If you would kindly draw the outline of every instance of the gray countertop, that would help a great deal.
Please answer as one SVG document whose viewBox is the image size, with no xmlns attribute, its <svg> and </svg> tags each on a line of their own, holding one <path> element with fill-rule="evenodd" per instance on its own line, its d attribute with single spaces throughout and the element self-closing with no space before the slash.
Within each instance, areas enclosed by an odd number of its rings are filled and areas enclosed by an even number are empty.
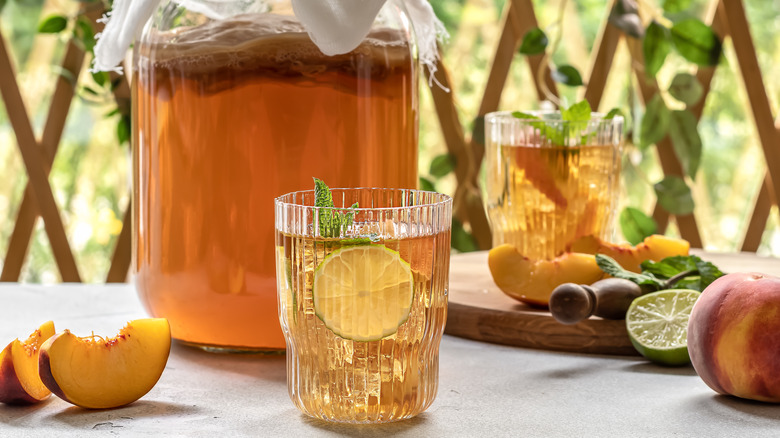
<svg viewBox="0 0 780 438">
<path fill-rule="evenodd" d="M 284 356 L 230 355 L 212 354 L 174 343 L 167 367 L 156 387 L 138 402 L 115 410 L 91 411 L 72 406 L 54 396 L 42 404 L 28 407 L 0 406 L 0 437 L 119 435 L 210 437 L 223 432 L 227 436 L 411 436 L 415 437 L 594 436 L 636 437 L 703 436 L 780 436 L 780 406 L 746 401 L 714 394 L 696 375 L 692 367 L 664 368 L 637 358 L 580 355 L 505 347 L 445 336 L 441 346 L 439 394 L 430 409 L 414 419 L 385 425 L 357 426 L 330 424 L 301 415 L 287 396 Z M 131 285 L 77 285 L 33 286 L 2 283 L 0 287 L 0 343 L 5 344 L 18 336 L 23 339 L 42 322 L 53 319 L 58 330 L 68 328 L 81 336 L 93 331 L 112 336 L 129 320 L 146 316 Z"/>
</svg>

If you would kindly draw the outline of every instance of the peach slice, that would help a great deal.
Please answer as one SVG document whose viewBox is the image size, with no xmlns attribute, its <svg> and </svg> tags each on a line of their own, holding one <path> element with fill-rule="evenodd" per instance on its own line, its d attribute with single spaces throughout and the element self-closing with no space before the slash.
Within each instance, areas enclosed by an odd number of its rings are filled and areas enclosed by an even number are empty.
<svg viewBox="0 0 780 438">
<path fill-rule="evenodd" d="M 532 305 L 544 307 L 548 306 L 550 295 L 557 286 L 564 283 L 591 284 L 602 278 L 604 274 L 597 265 L 593 255 L 574 253 L 566 253 L 552 260 L 533 260 L 520 254 L 516 247 L 507 243 L 490 250 L 488 258 L 489 267 L 493 278 L 498 287 L 509 296 L 518 300 Z"/>
<path fill-rule="evenodd" d="M 30 404 L 39 402 L 49 397 L 51 393 L 41 380 L 38 371 L 39 352 L 42 343 L 55 334 L 53 321 L 47 321 L 31 334 L 26 341 L 22 342 L 17 339 L 11 342 L 0 354 L 0 402 L 8 404 Z"/>
<path fill-rule="evenodd" d="M 171 345 L 170 325 L 165 318 L 132 320 L 114 338 L 104 339 L 96 336 L 78 337 L 67 330 L 55 335 L 44 343 L 41 348 L 39 370 L 42 381 L 53 393 L 66 401 L 85 408 L 102 409 L 122 406 L 137 400 L 149 392 L 159 379 L 166 365 Z"/>
<path fill-rule="evenodd" d="M 570 251 L 589 254 L 603 254 L 613 258 L 625 269 L 639 273 L 641 263 L 646 260 L 659 261 L 667 257 L 679 255 L 689 255 L 690 244 L 685 240 L 672 238 L 661 235 L 652 235 L 646 238 L 634 247 L 628 244 L 617 244 L 606 242 L 591 235 L 587 235 L 580 238 L 571 244 Z"/>
</svg>

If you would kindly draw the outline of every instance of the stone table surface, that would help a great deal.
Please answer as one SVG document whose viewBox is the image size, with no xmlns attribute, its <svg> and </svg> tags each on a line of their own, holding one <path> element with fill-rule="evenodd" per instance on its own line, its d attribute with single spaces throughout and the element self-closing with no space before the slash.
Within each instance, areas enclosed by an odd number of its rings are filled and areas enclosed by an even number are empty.
<svg viewBox="0 0 780 438">
<path fill-rule="evenodd" d="M 383 425 L 358 426 L 327 423 L 304 416 L 293 405 L 287 394 L 284 356 L 212 354 L 174 343 L 168 364 L 158 384 L 143 399 L 120 409 L 93 411 L 75 407 L 53 396 L 37 406 L 19 407 L 0 405 L 0 437 L 169 436 L 196 437 L 231 436 L 297 437 L 316 436 L 372 437 L 377 436 L 421 437 L 699 437 L 780 437 L 780 406 L 754 402 L 718 395 L 706 386 L 691 367 L 667 368 L 649 363 L 638 357 L 597 356 L 513 348 L 445 336 L 441 345 L 439 394 L 429 410 L 410 420 Z M 129 320 L 147 316 L 131 285 L 69 285 L 40 286 L 0 283 L 0 343 L 4 344 L 17 337 L 23 339 L 42 322 L 52 319 L 59 331 L 67 327 L 79 335 L 94 333 L 113 336 Z M 780 272 L 780 262 L 773 260 L 754 261 L 743 255 L 734 263 L 757 270 Z"/>
</svg>

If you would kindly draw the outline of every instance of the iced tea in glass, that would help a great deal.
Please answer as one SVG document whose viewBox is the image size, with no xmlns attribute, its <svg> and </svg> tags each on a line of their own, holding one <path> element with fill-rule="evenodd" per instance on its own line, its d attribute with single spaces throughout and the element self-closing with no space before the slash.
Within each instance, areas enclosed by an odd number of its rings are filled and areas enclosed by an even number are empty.
<svg viewBox="0 0 780 438">
<path fill-rule="evenodd" d="M 316 207 L 314 191 L 290 193 L 276 199 L 276 241 L 279 317 L 287 344 L 288 389 L 293 402 L 304 413 L 324 420 L 357 423 L 389 422 L 414 416 L 426 409 L 434 400 L 438 384 L 438 350 L 446 319 L 450 247 L 451 199 L 442 194 L 412 190 L 382 189 L 333 189 L 336 209 Z"/>
<path fill-rule="evenodd" d="M 494 246 L 506 243 L 516 246 L 521 254 L 532 259 L 552 259 L 563 253 L 578 238 L 589 235 L 611 240 L 613 235 L 621 165 L 622 117 L 607 118 L 594 112 L 589 121 L 563 121 L 559 112 L 520 114 L 497 112 L 486 115 L 487 213 L 491 226 Z"/>
</svg>

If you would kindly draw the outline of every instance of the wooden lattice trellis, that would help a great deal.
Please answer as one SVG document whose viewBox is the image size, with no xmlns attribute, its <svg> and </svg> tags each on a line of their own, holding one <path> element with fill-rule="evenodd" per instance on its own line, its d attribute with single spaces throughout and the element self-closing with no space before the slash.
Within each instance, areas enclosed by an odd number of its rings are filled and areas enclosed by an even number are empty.
<svg viewBox="0 0 780 438">
<path fill-rule="evenodd" d="M 42 135 L 36 139 L 16 78 L 4 37 L 0 32 L 0 92 L 13 129 L 29 180 L 20 205 L 14 229 L 6 251 L 0 281 L 18 281 L 37 218 L 41 216 L 62 280 L 77 282 L 81 279 L 48 178 L 74 94 L 74 85 L 63 77 L 58 79 Z M 432 88 L 433 98 L 448 151 L 456 157 L 455 216 L 469 224 L 480 248 L 486 249 L 491 246 L 490 232 L 479 189 L 478 172 L 484 156 L 484 145 L 478 131 L 483 128 L 482 117 L 497 108 L 519 44 L 527 31 L 538 26 L 531 0 L 508 0 L 503 13 L 501 34 L 478 112 L 474 132 L 468 134 L 460 121 L 454 98 L 458 90 L 448 93 L 437 87 Z M 756 55 L 742 0 L 713 0 L 707 19 L 722 39 L 731 38 L 767 164 L 767 172 L 756 200 L 741 248 L 752 252 L 758 248 L 772 205 L 777 205 L 776 193 L 780 193 L 780 119 L 775 123 Z M 658 85 L 645 79 L 640 42 L 625 35 L 605 19 L 593 51 L 584 96 L 595 109 L 600 104 L 619 44 L 624 41 L 631 55 L 641 98 L 646 102 L 658 92 Z M 124 214 L 123 227 L 116 244 L 106 282 L 125 282 L 130 262 L 130 205 Z M 684 176 L 668 136 L 657 145 L 663 174 Z M 78 77 L 84 65 L 85 52 L 71 39 L 61 64 L 62 69 Z M 695 215 L 675 217 L 681 236 L 690 241 L 693 247 L 703 247 Z M 715 68 L 699 68 L 697 75 L 705 90 L 704 97 L 692 110 L 697 119 L 701 117 Z M 539 99 L 545 98 L 536 73 L 545 58 L 539 55 L 527 58 Z M 120 106 L 129 106 L 129 89 L 125 80 L 113 92 Z M 663 230 L 671 216 L 657 205 L 652 214 Z M 437 77 L 446 87 L 453 88 L 445 65 L 440 63 Z M 557 89 L 548 71 L 543 78 L 547 90 L 557 95 Z M 83 9 L 87 17 L 93 22 L 103 11 Z M 82 9 L 90 4 L 82 3 Z"/>
</svg>

